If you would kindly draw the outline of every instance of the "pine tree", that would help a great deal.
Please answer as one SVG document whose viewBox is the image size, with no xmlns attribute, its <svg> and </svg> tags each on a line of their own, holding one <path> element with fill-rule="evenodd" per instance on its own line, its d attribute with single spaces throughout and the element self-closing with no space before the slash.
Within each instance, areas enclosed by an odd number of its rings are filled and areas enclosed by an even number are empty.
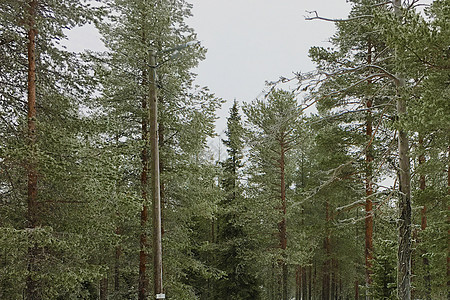
<svg viewBox="0 0 450 300">
<path fill-rule="evenodd" d="M 210 275 L 203 261 L 193 253 L 202 246 L 203 241 L 197 239 L 194 229 L 203 218 L 206 211 L 210 219 L 214 205 L 206 195 L 211 192 L 214 173 L 209 174 L 210 166 L 205 157 L 206 138 L 213 135 L 213 123 L 215 119 L 215 111 L 221 102 L 204 88 L 193 92 L 191 68 L 203 57 L 204 50 L 200 48 L 186 49 L 177 58 L 164 51 L 194 39 L 196 34 L 185 23 L 185 19 L 190 16 L 190 6 L 183 1 L 145 1 L 134 2 L 110 1 L 111 14 L 109 23 L 101 25 L 100 29 L 109 50 L 104 56 L 92 57 L 98 63 L 98 72 L 102 76 L 103 94 L 97 103 L 102 104 L 102 112 L 98 117 L 108 118 L 108 123 L 104 133 L 100 133 L 99 139 L 106 143 L 113 137 L 122 147 L 128 173 L 127 184 L 122 186 L 121 194 L 128 192 L 131 201 L 128 211 L 132 214 L 122 229 L 122 235 L 134 236 L 122 246 L 124 259 L 130 255 L 136 246 L 133 241 L 139 240 L 136 234 L 140 234 L 140 275 L 137 268 L 122 279 L 129 285 L 139 277 L 139 297 L 143 299 L 152 293 L 149 284 L 151 278 L 148 274 L 148 258 L 151 246 L 148 242 L 150 224 L 148 214 L 150 183 L 151 176 L 148 172 L 149 156 L 148 132 L 151 128 L 148 122 L 149 88 L 155 83 L 152 78 L 148 78 L 152 68 L 156 68 L 156 82 L 158 98 L 158 134 L 160 155 L 162 214 L 162 227 L 164 255 L 164 282 L 166 294 L 182 299 L 194 299 L 196 292 L 192 286 L 195 282 L 192 275 L 186 280 L 186 274 L 192 271 L 203 278 Z M 148 59 L 150 51 L 157 51 L 157 62 L 154 66 Z M 141 207 L 141 217 L 136 221 L 136 206 L 138 202 Z"/>
<path fill-rule="evenodd" d="M 9 244 L 12 240 L 21 241 L 13 247 L 9 246 L 11 255 L 7 260 L 14 268 L 6 268 L 6 279 L 2 276 L 2 286 L 6 286 L 4 297 L 14 298 L 23 291 L 27 299 L 55 298 L 63 292 L 76 293 L 82 282 L 96 277 L 99 270 L 96 266 L 89 266 L 81 253 L 87 249 L 90 241 L 79 239 L 79 226 L 68 227 L 67 223 L 77 221 L 82 224 L 80 210 L 86 211 L 86 205 L 89 201 L 83 189 L 74 188 L 83 180 L 84 174 L 75 172 L 82 169 L 77 164 L 80 158 L 75 150 L 80 144 L 76 137 L 80 126 L 78 112 L 80 103 L 89 93 L 85 70 L 77 57 L 58 46 L 59 40 L 65 38 L 63 28 L 69 28 L 94 20 L 95 12 L 78 0 L 70 4 L 35 1 L 22 2 L 12 1 L 2 1 L 0 8 L 2 49 L 0 56 L 2 63 L 1 76 L 2 88 L 0 92 L 2 117 L 1 124 L 2 134 L 7 135 L 1 146 L 2 175 L 1 180 L 7 206 L 1 208 L 6 221 L 2 224 L 2 243 Z M 68 257 L 74 258 L 71 266 L 60 263 Z M 13 279 L 14 285 L 8 284 Z"/>
<path fill-rule="evenodd" d="M 255 206 L 255 224 L 259 229 L 253 228 L 266 236 L 261 239 L 260 249 L 269 249 L 270 253 L 262 252 L 269 257 L 264 264 L 265 268 L 279 269 L 273 274 L 279 274 L 271 278 L 265 278 L 267 285 L 272 285 L 272 293 L 283 299 L 288 299 L 288 261 L 287 250 L 288 246 L 287 231 L 287 215 L 290 193 L 291 179 L 289 173 L 292 172 L 289 153 L 298 141 L 301 123 L 299 107 L 292 93 L 280 90 L 274 90 L 268 96 L 266 101 L 257 100 L 251 104 L 243 107 L 248 120 L 251 143 L 252 176 L 249 190 L 254 193 L 254 201 L 262 202 Z"/>
</svg>

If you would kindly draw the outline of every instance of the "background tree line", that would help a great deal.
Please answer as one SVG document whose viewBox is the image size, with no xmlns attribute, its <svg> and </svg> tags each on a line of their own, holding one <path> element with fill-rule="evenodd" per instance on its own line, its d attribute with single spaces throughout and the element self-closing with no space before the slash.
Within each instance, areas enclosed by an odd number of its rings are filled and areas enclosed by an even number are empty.
<svg viewBox="0 0 450 300">
<path fill-rule="evenodd" d="M 314 72 L 297 75 L 291 80 L 299 82 L 291 92 L 270 85 L 265 98 L 231 106 L 223 142 L 228 156 L 217 162 L 206 143 L 213 136 L 217 110 L 223 102 L 205 87 L 195 86 L 192 70 L 205 56 L 202 46 L 187 48 L 175 56 L 161 51 L 196 39 L 195 31 L 184 23 L 190 15 L 190 4 L 182 0 L 112 0 L 95 2 L 36 0 L 2 0 L 0 8 L 0 299 L 152 299 L 152 235 L 149 124 L 149 89 L 154 82 L 158 88 L 158 134 L 160 154 L 164 280 L 165 294 L 171 299 L 447 299 L 450 270 L 448 232 L 450 109 L 450 1 L 434 0 L 422 13 L 420 1 L 396 1 L 352 0 L 352 9 L 347 20 L 330 20 L 313 12 L 310 18 L 335 22 L 337 27 L 329 48 L 311 47 L 310 56 L 317 66 Z M 108 51 L 73 54 L 60 45 L 64 30 L 95 22 Z M 149 55 L 152 50 L 159 51 L 157 66 L 150 65 Z M 150 71 L 156 66 L 158 78 L 151 83 Z M 318 112 L 304 113 L 313 104 Z"/>
</svg>

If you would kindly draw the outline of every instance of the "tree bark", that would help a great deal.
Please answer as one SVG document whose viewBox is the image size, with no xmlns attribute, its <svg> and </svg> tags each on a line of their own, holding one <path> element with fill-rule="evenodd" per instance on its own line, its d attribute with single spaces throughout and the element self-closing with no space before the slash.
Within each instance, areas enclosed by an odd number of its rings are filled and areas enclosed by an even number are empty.
<svg viewBox="0 0 450 300">
<path fill-rule="evenodd" d="M 108 278 L 102 278 L 100 282 L 100 300 L 107 300 L 108 298 Z"/>
<path fill-rule="evenodd" d="M 308 282 L 307 273 L 307 269 L 308 268 L 304 267 L 302 269 L 302 281 L 301 288 L 302 286 L 301 293 L 301 299 L 303 300 L 308 299 L 307 296 L 307 286 Z"/>
<path fill-rule="evenodd" d="M 146 115 L 143 113 L 147 111 L 147 97 L 143 97 L 141 105 L 142 111 L 141 127 L 142 139 L 144 143 L 144 148 L 142 149 L 141 158 L 142 163 L 141 180 L 142 208 L 140 220 L 141 231 L 140 238 L 139 270 L 138 300 L 143 300 L 147 299 L 149 283 L 149 280 L 147 274 L 147 265 L 148 249 L 149 247 L 147 237 L 148 209 L 148 166 L 149 162 L 148 151 L 149 146 L 148 133 L 148 120 Z M 142 84 L 145 88 L 147 85 L 147 72 L 144 68 L 143 75 Z"/>
<path fill-rule="evenodd" d="M 423 257 L 423 261 L 422 259 L 425 274 L 423 279 L 425 284 L 425 300 L 431 300 L 431 279 L 429 267 L 429 260 L 426 256 L 426 251 L 422 250 Z M 423 138 L 419 133 L 419 146 L 421 152 L 419 158 L 419 165 L 423 165 L 426 161 L 424 150 L 424 142 Z M 425 203 L 421 211 L 421 231 L 425 231 L 427 227 L 427 207 Z M 426 179 L 424 174 L 422 170 L 419 179 L 419 187 L 422 192 L 426 190 Z"/>
<path fill-rule="evenodd" d="M 120 245 L 118 245 L 115 247 L 115 251 L 114 270 L 114 290 L 116 293 L 119 292 L 120 288 L 120 259 L 122 250 Z M 120 229 L 118 226 L 116 229 L 116 234 L 119 235 L 120 235 Z"/>
<path fill-rule="evenodd" d="M 398 230 L 399 230 L 398 263 L 398 273 L 397 277 L 398 287 L 398 295 L 401 300 L 409 300 L 411 297 L 411 288 L 410 284 L 411 278 L 411 202 L 410 179 L 409 145 L 407 134 L 402 128 L 399 131 L 398 143 L 399 155 L 399 175 L 400 189 Z M 397 109 L 400 117 L 406 113 L 406 104 L 404 100 L 399 97 L 397 104 Z"/>
<path fill-rule="evenodd" d="M 410 172 L 409 142 L 407 132 L 400 126 L 398 135 L 399 177 L 399 205 L 398 230 L 399 234 L 398 239 L 397 289 L 398 297 L 403 300 L 411 300 L 411 190 L 410 183 L 411 179 Z M 407 112 L 406 101 L 402 95 L 402 90 L 405 85 L 405 78 L 401 75 L 397 74 L 396 86 L 397 88 L 397 112 L 400 123 L 402 121 Z M 400 19 L 402 12 L 401 13 L 402 4 L 401 0 L 393 0 L 395 15 Z"/>
<path fill-rule="evenodd" d="M 281 147 L 279 164 L 280 166 L 280 177 L 281 199 L 281 203 L 282 219 L 279 225 L 280 239 L 280 247 L 282 251 L 283 258 L 281 262 L 282 268 L 282 300 L 288 300 L 288 271 L 285 252 L 287 248 L 287 239 L 286 216 L 286 199 L 285 166 L 285 158 L 286 146 L 283 138 L 280 143 L 280 149 Z"/>
<path fill-rule="evenodd" d="M 325 300 L 329 300 L 330 298 L 330 274 L 332 266 L 331 267 L 330 253 L 331 251 L 329 228 L 328 229 L 330 219 L 329 204 L 328 200 L 327 200 L 325 205 L 326 211 L 326 235 L 324 239 L 325 260 L 324 261 L 323 265 L 322 284 L 322 299 Z"/>
<path fill-rule="evenodd" d="M 447 291 L 448 291 L 447 295 L 447 299 L 450 299 L 450 239 L 448 238 L 450 235 L 450 229 L 448 230 L 447 241 Z M 447 185 L 447 194 L 450 195 L 450 145 L 448 148 L 448 154 L 447 161 L 448 159 L 447 180 L 448 180 Z M 448 206 L 447 209 L 447 223 L 450 223 L 450 206 Z"/>
<path fill-rule="evenodd" d="M 149 77 L 150 83 L 150 88 L 149 92 L 150 96 L 150 108 L 149 112 L 150 116 L 150 140 L 152 161 L 151 166 L 152 175 L 151 179 L 152 183 L 153 217 L 153 253 L 154 289 L 153 291 L 155 295 L 163 293 L 162 254 L 162 236 L 161 213 L 160 183 L 159 162 L 158 130 L 158 122 L 157 118 L 158 112 L 158 103 L 156 85 L 156 54 L 153 50 L 150 56 L 150 64 L 151 68 Z"/>
<path fill-rule="evenodd" d="M 307 299 L 310 300 L 312 299 L 313 288 L 312 290 L 313 282 L 313 275 L 312 266 L 309 266 L 308 269 L 308 282 Z"/>
<path fill-rule="evenodd" d="M 36 38 L 37 34 L 36 23 L 36 17 L 38 4 L 37 0 L 28 2 L 27 12 L 28 16 L 28 32 L 27 57 L 28 61 L 27 92 L 27 99 L 28 109 L 27 114 L 28 130 L 27 134 L 28 144 L 30 150 L 28 159 L 27 174 L 27 227 L 32 229 L 38 227 L 37 200 L 37 187 L 36 142 Z M 35 243 L 29 246 L 28 251 L 28 260 L 25 297 L 28 300 L 40 300 L 41 296 L 39 288 L 39 281 L 35 279 L 33 275 L 37 270 L 38 245 Z"/>
<path fill-rule="evenodd" d="M 372 122 L 372 114 L 371 110 L 372 106 L 372 100 L 370 99 L 366 101 L 367 112 L 366 121 L 366 139 L 368 142 L 365 155 L 366 169 L 366 186 L 365 190 L 366 194 L 365 211 L 366 214 L 365 219 L 365 264 L 366 286 L 366 290 L 369 291 L 372 281 L 372 274 L 373 246 L 373 204 L 372 200 L 373 188 L 372 180 L 373 174 L 372 168 L 373 156 L 372 137 L 373 133 Z M 368 65 L 372 64 L 372 46 L 369 40 L 368 51 Z M 367 300 L 372 299 L 367 292 L 366 297 Z M 368 84 L 372 84 L 370 80 Z"/>
</svg>

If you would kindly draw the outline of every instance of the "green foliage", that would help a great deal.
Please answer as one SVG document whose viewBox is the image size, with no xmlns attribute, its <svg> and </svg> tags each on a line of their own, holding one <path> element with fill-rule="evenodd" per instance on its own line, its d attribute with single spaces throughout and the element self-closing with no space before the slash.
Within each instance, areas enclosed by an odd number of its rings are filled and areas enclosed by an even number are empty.
<svg viewBox="0 0 450 300">
<path fill-rule="evenodd" d="M 391 240 L 378 240 L 376 249 L 375 251 L 373 269 L 373 285 L 369 292 L 373 298 L 386 300 L 390 299 L 394 300 L 397 299 L 396 292 L 396 254 L 395 256 L 397 245 Z"/>
<path fill-rule="evenodd" d="M 448 0 L 434 0 L 422 15 L 412 6 L 401 10 L 402 16 L 396 16 L 391 6 L 374 0 L 351 0 L 352 8 L 347 21 L 337 22 L 337 31 L 329 48 L 311 47 L 310 57 L 317 65 L 317 76 L 307 85 L 305 101 L 317 101 L 318 114 L 303 118 L 294 93 L 273 89 L 266 98 L 243 106 L 247 123 L 242 122 L 237 101 L 230 111 L 224 143 L 228 156 L 223 162 L 213 163 L 206 149 L 207 139 L 213 137 L 216 111 L 222 102 L 206 88 L 194 87 L 192 70 L 206 54 L 201 46 L 184 49 L 176 56 L 164 50 L 196 39 L 195 31 L 184 22 L 191 16 L 191 5 L 182 0 L 101 1 L 104 6 L 98 9 L 85 1 L 39 1 L 36 17 L 37 103 L 37 141 L 31 148 L 27 136 L 27 33 L 31 19 L 28 1 L 2 0 L 0 7 L 0 299 L 22 299 L 28 277 L 38 283 L 42 299 L 97 299 L 102 281 L 109 283 L 106 293 L 110 299 L 136 299 L 139 271 L 139 237 L 143 232 L 151 239 L 151 222 L 141 225 L 141 209 L 151 201 L 142 194 L 151 190 L 143 180 L 148 147 L 149 50 L 158 50 L 157 78 L 161 184 L 163 206 L 164 282 L 166 295 L 174 299 L 280 299 L 286 273 L 289 296 L 307 298 L 354 297 L 354 285 L 364 282 L 364 262 L 365 178 L 370 175 L 375 184 L 373 196 L 375 228 L 372 286 L 362 290 L 374 299 L 396 299 L 396 196 L 394 190 L 380 186 L 397 176 L 397 157 L 394 150 L 397 129 L 407 130 L 411 143 L 413 218 L 413 293 L 416 298 L 443 299 L 447 297 L 448 217 L 448 159 L 450 95 L 449 84 L 450 5 Z M 60 45 L 65 30 L 95 21 L 109 50 L 103 53 L 72 54 Z M 39 226 L 27 229 L 27 170 L 31 154 L 38 174 L 37 215 Z M 398 74 L 405 78 L 407 84 L 399 92 L 408 105 L 407 114 L 398 119 L 394 107 Z M 283 225 L 287 227 L 287 248 L 281 247 Z M 372 124 L 372 133 L 366 132 L 368 124 Z"/>
</svg>

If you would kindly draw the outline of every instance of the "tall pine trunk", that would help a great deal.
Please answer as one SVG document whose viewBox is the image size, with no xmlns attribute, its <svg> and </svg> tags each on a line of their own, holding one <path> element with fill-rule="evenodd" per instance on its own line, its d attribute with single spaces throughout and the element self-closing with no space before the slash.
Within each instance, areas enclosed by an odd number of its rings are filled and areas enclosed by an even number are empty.
<svg viewBox="0 0 450 300">
<path fill-rule="evenodd" d="M 115 248 L 114 268 L 114 290 L 116 294 L 119 293 L 120 287 L 120 259 L 122 251 L 120 244 L 119 246 L 118 244 Z M 116 229 L 116 235 L 120 235 L 121 234 L 120 229 L 118 226 Z"/>
<path fill-rule="evenodd" d="M 447 298 L 450 299 L 450 241 L 447 237 L 447 285 L 447 289 L 448 293 L 447 294 Z M 450 145 L 448 148 L 448 154 L 447 161 L 448 159 L 447 180 L 447 194 L 450 195 Z M 450 223 L 450 206 L 448 206 L 447 209 L 447 223 Z M 450 236 L 450 228 L 448 231 L 448 236 Z"/>
<path fill-rule="evenodd" d="M 102 278 L 100 282 L 100 300 L 107 300 L 108 298 L 108 278 L 106 277 L 107 278 Z"/>
<path fill-rule="evenodd" d="M 27 174 L 27 227 L 32 229 L 38 227 L 37 202 L 37 181 L 36 142 L 36 52 L 36 35 L 37 37 L 36 20 L 38 1 L 34 0 L 28 3 L 27 13 L 28 15 L 28 38 L 27 51 L 28 67 L 27 90 L 27 98 L 28 110 L 27 114 L 28 130 L 27 136 L 28 140 L 28 145 L 30 150 L 28 159 Z M 39 288 L 39 282 L 33 275 L 37 270 L 38 245 L 34 243 L 33 245 L 29 245 L 28 252 L 28 265 L 27 270 L 25 298 L 28 300 L 37 300 L 41 299 Z"/>
<path fill-rule="evenodd" d="M 425 300 L 431 300 L 431 279 L 429 267 L 429 260 L 426 255 L 426 251 L 424 250 L 422 251 L 423 257 L 422 261 L 425 274 L 423 280 L 424 278 L 425 290 Z M 425 231 L 427 227 L 427 207 L 425 203 L 421 211 L 421 231 Z M 423 138 L 419 133 L 419 146 L 421 152 L 419 158 L 419 165 L 423 165 L 426 160 L 424 150 L 424 142 Z M 419 187 L 422 192 L 424 192 L 426 188 L 426 180 L 425 176 L 422 171 L 419 178 Z"/>
<path fill-rule="evenodd" d="M 373 156 L 372 152 L 373 150 L 372 143 L 373 139 L 372 116 L 372 100 L 370 99 L 366 101 L 367 112 L 366 121 L 366 139 L 368 142 L 365 153 L 366 169 L 366 185 L 365 192 L 366 196 L 365 209 L 366 216 L 365 217 L 365 264 L 366 286 L 367 290 L 366 295 L 366 299 L 371 299 L 368 293 L 372 282 L 372 270 L 373 248 L 373 205 L 372 201 L 373 187 L 373 175 L 372 166 Z M 367 60 L 369 65 L 372 64 L 372 45 L 369 40 L 368 47 L 368 56 Z M 371 84 L 370 79 L 368 84 Z"/>
<path fill-rule="evenodd" d="M 147 111 L 147 97 L 143 97 L 141 105 L 142 109 L 141 130 L 142 138 L 144 146 L 141 153 L 141 161 L 142 163 L 141 180 L 142 208 L 140 220 L 141 229 L 140 240 L 139 270 L 139 272 L 138 300 L 147 300 L 149 281 L 147 274 L 147 265 L 148 249 L 149 247 L 147 238 L 148 208 L 148 169 L 149 159 L 148 152 L 149 144 L 148 133 L 149 135 L 147 114 L 143 113 Z M 147 71 L 144 69 L 142 76 L 142 84 L 145 88 L 147 85 Z"/>
<path fill-rule="evenodd" d="M 325 257 L 323 264 L 322 283 L 322 300 L 330 300 L 330 276 L 332 267 L 331 262 L 331 247 L 329 227 L 330 215 L 330 207 L 329 202 L 327 199 L 325 204 L 326 214 L 326 235 L 324 239 L 324 243 Z"/>
<path fill-rule="evenodd" d="M 397 274 L 397 292 L 399 299 L 406 300 L 411 300 L 411 185 L 409 147 L 409 142 L 407 133 L 402 127 L 401 123 L 407 113 L 406 100 L 402 95 L 405 84 L 405 78 L 401 75 L 397 74 L 396 86 L 397 88 L 397 111 L 399 122 L 400 122 L 398 135 L 399 179 L 399 201 L 398 205 L 399 209 L 398 226 L 398 251 Z M 394 0 L 394 11 L 400 22 L 402 14 L 402 0 Z"/>
<path fill-rule="evenodd" d="M 280 164 L 280 177 L 281 199 L 281 203 L 282 219 L 279 225 L 280 235 L 280 247 L 282 250 L 282 255 L 283 257 L 281 262 L 282 270 L 282 300 L 288 300 L 288 271 L 286 258 L 287 240 L 286 214 L 286 194 L 285 171 L 285 158 L 286 146 L 284 141 L 282 140 L 280 144 L 281 148 L 281 152 L 279 164 Z"/>
</svg>

